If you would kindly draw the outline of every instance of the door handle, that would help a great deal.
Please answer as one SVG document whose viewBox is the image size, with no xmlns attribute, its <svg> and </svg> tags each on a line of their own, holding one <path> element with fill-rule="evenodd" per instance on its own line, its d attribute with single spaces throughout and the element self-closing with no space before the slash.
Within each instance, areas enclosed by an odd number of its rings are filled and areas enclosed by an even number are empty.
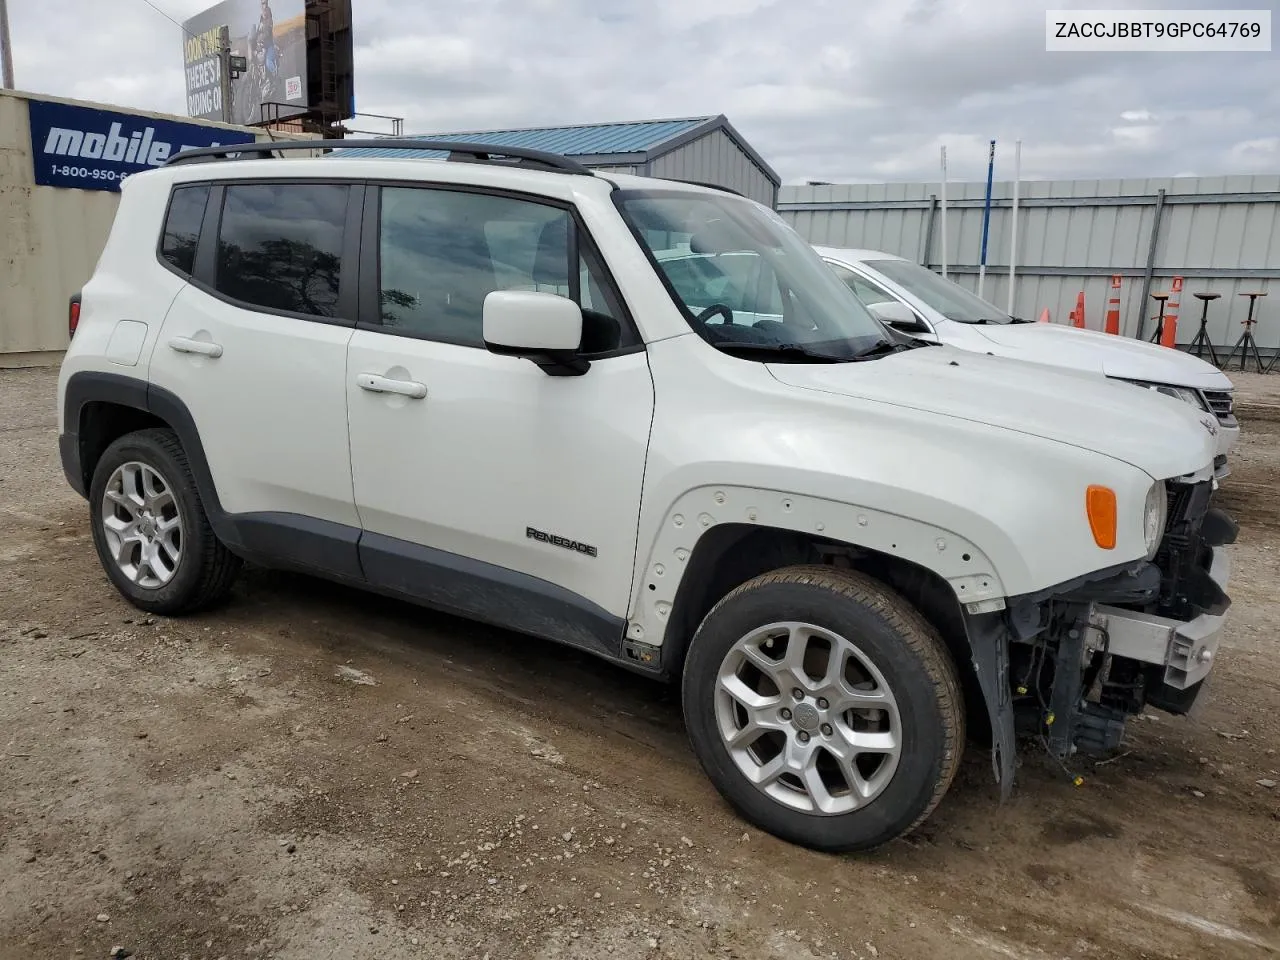
<svg viewBox="0 0 1280 960">
<path fill-rule="evenodd" d="M 420 382 L 392 379 L 369 373 L 360 373 L 356 379 L 357 385 L 367 391 L 377 393 L 389 393 L 401 395 L 414 399 L 422 399 L 426 397 L 427 391 L 426 385 Z"/>
<path fill-rule="evenodd" d="M 220 344 L 183 337 L 176 337 L 169 340 L 169 347 L 177 352 L 182 353 L 202 355 L 212 358 L 219 358 L 224 351 Z"/>
</svg>

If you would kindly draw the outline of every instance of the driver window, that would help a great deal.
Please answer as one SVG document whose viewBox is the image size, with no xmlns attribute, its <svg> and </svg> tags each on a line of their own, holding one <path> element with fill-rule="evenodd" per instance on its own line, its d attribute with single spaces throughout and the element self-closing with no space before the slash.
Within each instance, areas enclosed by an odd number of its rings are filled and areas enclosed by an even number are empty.
<svg viewBox="0 0 1280 960">
<path fill-rule="evenodd" d="M 483 302 L 488 293 L 499 290 L 522 290 L 554 293 L 575 300 L 583 309 L 583 355 L 607 353 L 639 344 L 639 338 L 590 238 L 579 230 L 571 212 L 563 207 L 487 193 L 417 187 L 385 187 L 382 191 L 379 237 L 379 322 L 385 332 L 483 348 Z"/>
</svg>

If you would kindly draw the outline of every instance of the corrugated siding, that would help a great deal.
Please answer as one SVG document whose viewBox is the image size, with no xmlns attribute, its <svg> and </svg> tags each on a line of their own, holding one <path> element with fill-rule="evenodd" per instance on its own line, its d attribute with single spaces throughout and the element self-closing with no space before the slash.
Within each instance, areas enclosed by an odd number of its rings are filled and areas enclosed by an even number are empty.
<svg viewBox="0 0 1280 960">
<path fill-rule="evenodd" d="M 597 165 L 590 165 L 593 170 L 603 173 L 614 173 L 634 175 L 643 175 L 643 170 L 641 165 L 615 165 L 611 166 Z"/>
<path fill-rule="evenodd" d="M 1063 206 L 1020 207 L 1015 314 L 1036 319 L 1047 306 L 1054 322 L 1066 322 L 1080 290 L 1085 292 L 1087 326 L 1101 328 L 1110 295 L 1109 270 L 1125 270 L 1121 291 L 1122 333 L 1134 335 L 1144 308 L 1139 302 L 1155 213 L 1154 197 L 1162 187 L 1170 198 L 1202 194 L 1259 194 L 1258 200 L 1243 202 L 1166 203 L 1162 213 L 1152 292 L 1167 292 L 1173 274 L 1203 268 L 1221 270 L 1226 276 L 1185 278 L 1177 340 L 1187 344 L 1197 332 L 1201 305 L 1192 295 L 1198 291 L 1222 294 L 1210 307 L 1209 332 L 1215 344 L 1229 346 L 1239 337 L 1249 302 L 1240 293 L 1270 290 L 1271 296 L 1258 301 L 1256 335 L 1264 351 L 1280 346 L 1280 287 L 1274 275 L 1280 268 L 1280 176 L 1027 182 L 1020 185 L 1020 198 L 1068 198 Z M 925 263 L 929 208 L 885 208 L 891 201 L 926 201 L 939 193 L 939 183 L 787 186 L 780 191 L 779 211 L 809 242 L 883 250 Z M 948 187 L 947 258 L 952 278 L 976 291 L 985 183 L 949 183 Z M 1007 303 L 1012 183 L 994 184 L 984 296 L 1004 309 Z M 940 268 L 941 217 L 936 215 L 928 266 Z M 1097 197 L 1148 198 L 1147 203 L 1120 205 L 1090 205 L 1088 199 Z M 1151 336 L 1158 304 L 1148 299 L 1144 335 Z M 1102 277 L 1070 272 L 1081 267 L 1105 272 Z M 1039 267 L 1067 273 L 1063 276 L 1036 274 Z M 839 209 L 850 202 L 867 205 L 859 209 Z M 798 210 L 788 205 L 799 203 L 819 208 Z M 965 207 L 950 206 L 957 201 L 974 201 Z M 1269 271 L 1269 278 L 1250 271 Z"/>
<path fill-rule="evenodd" d="M 654 177 L 707 182 L 734 189 L 759 202 L 772 206 L 774 201 L 774 185 L 767 175 L 733 141 L 723 130 L 713 130 L 668 153 L 654 159 L 650 165 L 650 175 Z"/>
</svg>

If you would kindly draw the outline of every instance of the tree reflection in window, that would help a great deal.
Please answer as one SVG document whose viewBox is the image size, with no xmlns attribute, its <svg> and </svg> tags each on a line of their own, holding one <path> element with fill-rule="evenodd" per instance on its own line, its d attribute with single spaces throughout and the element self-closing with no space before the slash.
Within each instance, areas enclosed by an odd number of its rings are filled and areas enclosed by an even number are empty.
<svg viewBox="0 0 1280 960">
<path fill-rule="evenodd" d="M 256 248 L 246 249 L 223 240 L 219 252 L 219 289 L 241 301 L 265 307 L 325 317 L 333 317 L 338 298 L 340 261 L 338 256 L 320 251 L 306 241 L 275 239 L 263 240 Z"/>
<path fill-rule="evenodd" d="M 217 290 L 246 304 L 316 316 L 334 317 L 339 295 L 342 241 L 348 188 L 340 185 L 295 183 L 291 184 L 257 184 L 227 187 L 219 240 L 217 272 Z"/>
<path fill-rule="evenodd" d="M 398 318 L 395 308 L 408 309 L 417 305 L 417 298 L 406 292 L 394 289 L 382 289 L 380 293 L 381 319 L 384 323 L 395 322 Z"/>
</svg>

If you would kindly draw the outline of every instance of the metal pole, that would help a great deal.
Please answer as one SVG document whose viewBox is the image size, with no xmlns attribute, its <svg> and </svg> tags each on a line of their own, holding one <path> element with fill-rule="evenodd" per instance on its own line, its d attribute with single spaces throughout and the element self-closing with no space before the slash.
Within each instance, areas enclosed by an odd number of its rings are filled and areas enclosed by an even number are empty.
<svg viewBox="0 0 1280 960">
<path fill-rule="evenodd" d="M 1014 314 L 1016 265 L 1017 249 L 1019 188 L 1020 182 L 1020 167 L 1021 139 L 1015 141 L 1015 164 L 1012 203 L 1011 222 L 1011 238 L 1009 268 L 1008 305 L 1006 312 L 1011 316 Z"/>
<path fill-rule="evenodd" d="M 1142 340 L 1145 323 L 1145 313 L 1147 309 L 1147 301 L 1150 295 L 1153 279 L 1159 234 L 1165 197 L 1165 189 L 1161 188 L 1157 194 L 1147 261 L 1139 307 L 1139 317 L 1136 338 Z"/>
<path fill-rule="evenodd" d="M 947 207 L 947 171 L 946 146 L 941 146 L 941 153 L 940 214 L 941 273 L 943 278 L 947 277 L 948 260 L 947 255 L 947 221 L 946 217 Z"/>
<path fill-rule="evenodd" d="M 929 212 L 927 218 L 923 253 L 920 261 L 922 265 L 928 267 L 931 261 L 936 214 L 938 205 L 938 199 L 936 194 L 931 194 Z"/>
<path fill-rule="evenodd" d="M 977 296 L 982 299 L 987 259 L 988 236 L 990 217 L 994 159 L 996 140 L 990 140 L 988 168 L 984 206 L 979 273 L 977 289 Z"/>
<path fill-rule="evenodd" d="M 7 0 L 0 0 L 0 62 L 3 68 L 2 82 L 0 84 L 4 89 L 13 89 L 15 85 L 13 69 L 12 49 L 7 8 Z"/>
<path fill-rule="evenodd" d="M 222 104 L 221 116 L 223 121 L 227 123 L 232 122 L 232 96 L 231 73 L 231 51 L 229 26 L 224 25 L 220 28 L 219 37 L 219 56 L 220 88 Z"/>
</svg>

